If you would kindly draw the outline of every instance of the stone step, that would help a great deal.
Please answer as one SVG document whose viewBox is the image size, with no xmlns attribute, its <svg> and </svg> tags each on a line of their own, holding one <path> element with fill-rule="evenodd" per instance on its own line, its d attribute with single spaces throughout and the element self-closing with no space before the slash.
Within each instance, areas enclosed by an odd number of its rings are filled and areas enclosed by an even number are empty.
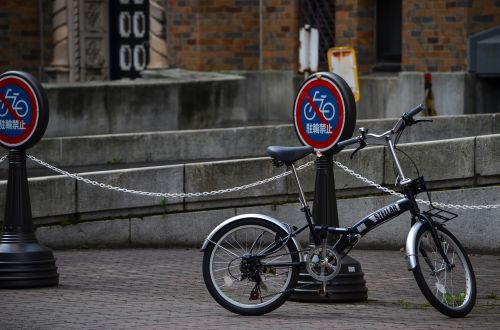
<svg viewBox="0 0 500 330">
<path fill-rule="evenodd" d="M 269 145 L 295 146 L 300 144 L 292 125 L 274 125 L 249 127 L 156 132 L 46 138 L 27 152 L 49 163 L 73 172 L 84 172 L 165 165 L 227 159 L 237 159 L 266 156 L 265 151 Z M 402 138 L 400 143 L 427 141 L 493 134 L 500 133 L 500 115 L 484 114 L 480 115 L 447 116 L 435 117 L 433 124 L 425 123 L 410 127 Z M 380 133 L 390 129 L 397 119 L 385 119 L 381 120 L 359 120 L 356 126 L 369 128 L 370 132 Z M 40 176 L 52 174 L 28 161 L 27 165 L 31 170 L 29 176 Z M 5 178 L 5 171 L 0 171 L 0 178 Z"/>
</svg>

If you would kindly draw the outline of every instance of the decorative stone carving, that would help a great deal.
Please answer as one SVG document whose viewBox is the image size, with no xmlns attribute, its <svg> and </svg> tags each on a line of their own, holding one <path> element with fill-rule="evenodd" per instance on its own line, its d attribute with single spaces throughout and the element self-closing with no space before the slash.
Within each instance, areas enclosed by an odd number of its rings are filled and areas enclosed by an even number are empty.
<svg viewBox="0 0 500 330">
<path fill-rule="evenodd" d="M 108 0 L 54 0 L 52 14 L 54 49 L 52 62 L 47 70 L 52 81 L 61 82 L 69 81 L 69 82 L 93 80 L 106 80 L 109 76 L 109 66 L 107 56 L 109 51 L 108 40 Z"/>
<path fill-rule="evenodd" d="M 79 15 L 81 21 L 80 28 L 80 43 L 81 49 L 80 53 L 81 59 L 81 81 L 96 80 L 105 80 L 109 79 L 109 67 L 108 60 L 109 46 L 108 39 L 109 32 L 108 25 L 108 1 L 104 0 L 79 0 L 80 6 L 83 10 Z"/>
<path fill-rule="evenodd" d="M 93 80 L 109 80 L 109 28 L 108 1 L 119 1 L 117 0 L 53 0 L 52 19 L 53 49 L 53 55 L 50 66 L 47 70 L 52 81 L 61 82 L 69 82 Z M 146 69 L 168 69 L 166 34 L 166 25 L 165 0 L 149 0 L 149 11 L 149 36 L 149 61 Z M 144 66 L 145 50 L 137 47 L 134 51 L 134 68 L 143 70 Z M 130 21 L 128 33 L 143 33 L 144 29 L 139 29 L 145 21 L 144 17 L 130 17 L 135 22 L 135 26 Z M 123 3 L 135 2 L 142 3 L 147 0 L 119 0 Z M 137 31 L 132 31 L 133 26 Z"/>
<path fill-rule="evenodd" d="M 84 12 L 85 20 L 85 26 L 88 31 L 93 31 L 97 30 L 103 26 L 102 22 L 103 20 L 102 14 L 103 14 L 99 3 L 96 3 L 93 2 L 89 3 L 85 3 L 85 8 Z"/>
<path fill-rule="evenodd" d="M 86 46 L 85 49 L 85 61 L 87 65 L 94 68 L 98 68 L 102 66 L 105 62 L 105 57 L 102 51 L 105 47 L 104 46 L 104 42 L 102 38 L 87 38 L 85 41 Z"/>
<path fill-rule="evenodd" d="M 81 67 L 80 40 L 80 16 L 79 0 L 73 0 L 69 1 L 71 10 L 70 17 L 71 26 L 70 31 L 70 81 L 81 81 Z"/>
</svg>

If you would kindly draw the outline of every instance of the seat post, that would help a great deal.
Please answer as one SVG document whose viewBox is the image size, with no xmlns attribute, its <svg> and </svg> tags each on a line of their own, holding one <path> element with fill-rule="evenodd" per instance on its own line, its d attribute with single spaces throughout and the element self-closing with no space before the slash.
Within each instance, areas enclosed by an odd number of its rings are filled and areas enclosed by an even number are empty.
<svg viewBox="0 0 500 330">
<path fill-rule="evenodd" d="M 291 164 L 292 172 L 293 174 L 299 190 L 299 199 L 303 207 L 306 207 L 307 205 L 306 199 L 302 188 L 296 171 L 295 164 L 293 163 Z"/>
</svg>

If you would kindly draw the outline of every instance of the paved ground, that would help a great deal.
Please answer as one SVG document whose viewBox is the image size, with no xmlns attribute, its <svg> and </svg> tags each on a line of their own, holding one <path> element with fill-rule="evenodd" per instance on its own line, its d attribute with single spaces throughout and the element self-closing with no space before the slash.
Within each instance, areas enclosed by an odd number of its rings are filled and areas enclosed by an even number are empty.
<svg viewBox="0 0 500 330">
<path fill-rule="evenodd" d="M 17 290 L 0 290 L 0 329 L 237 329 L 314 329 L 327 328 L 350 329 L 412 329 L 455 328 L 500 329 L 500 256 L 473 255 L 471 259 L 476 271 L 478 283 L 478 302 L 470 315 L 462 319 L 449 319 L 427 305 L 406 265 L 402 253 L 395 251 L 354 251 L 350 254 L 361 262 L 369 290 L 369 300 L 363 303 L 341 304 L 318 304 L 289 302 L 270 314 L 257 317 L 243 317 L 232 314 L 215 303 L 206 291 L 201 274 L 201 254 L 198 250 L 141 249 L 137 250 L 105 250 L 55 251 L 60 275 L 60 287 Z"/>
</svg>

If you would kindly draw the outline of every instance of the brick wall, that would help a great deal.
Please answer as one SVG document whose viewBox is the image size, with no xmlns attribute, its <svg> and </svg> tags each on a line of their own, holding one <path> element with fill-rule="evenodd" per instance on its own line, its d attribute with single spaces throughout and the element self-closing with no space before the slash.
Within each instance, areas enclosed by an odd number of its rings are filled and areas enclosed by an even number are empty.
<svg viewBox="0 0 500 330">
<path fill-rule="evenodd" d="M 432 1 L 408 0 L 403 2 L 403 70 L 410 71 L 467 71 L 467 38 L 476 33 L 500 25 L 500 1 L 496 0 L 444 1 Z"/>
<path fill-rule="evenodd" d="M 357 55 L 358 67 L 358 72 L 368 72 L 375 62 L 375 50 L 374 46 L 375 32 L 375 0 L 336 0 L 335 33 L 336 39 L 335 46 L 347 46 L 354 47 Z"/>
<path fill-rule="evenodd" d="M 268 0 L 263 2 L 264 6 L 263 21 L 263 36 L 264 42 L 263 49 L 264 65 L 263 70 L 298 70 L 298 49 L 299 45 L 298 40 L 298 0 Z"/>
<path fill-rule="evenodd" d="M 478 0 L 460 1 L 438 0 L 404 0 L 402 10 L 402 70 L 407 71 L 467 71 L 467 38 L 476 33 L 500 25 L 500 0 Z M 359 72 L 369 72 L 376 62 L 375 27 L 376 0 L 336 0 L 336 46 L 351 46 L 355 48 L 358 56 Z"/>
<path fill-rule="evenodd" d="M 40 31 L 40 18 L 39 1 L 7 0 L 1 0 L 0 5 L 0 73 L 10 70 L 23 70 L 31 73 L 40 79 L 41 65 L 49 63 L 51 54 L 51 32 L 50 15 L 52 6 L 52 2 L 48 0 L 42 1 L 43 31 Z M 41 38 L 43 32 L 44 47 L 43 61 L 41 51 Z"/>
<path fill-rule="evenodd" d="M 169 63 L 174 66 L 196 70 L 256 70 L 260 68 L 260 30 L 259 21 L 260 13 L 259 0 L 169 0 L 167 4 L 167 36 Z M 295 0 L 268 0 L 263 2 L 263 45 L 262 49 L 263 65 L 262 69 L 295 69 L 297 65 L 297 14 Z"/>
</svg>

